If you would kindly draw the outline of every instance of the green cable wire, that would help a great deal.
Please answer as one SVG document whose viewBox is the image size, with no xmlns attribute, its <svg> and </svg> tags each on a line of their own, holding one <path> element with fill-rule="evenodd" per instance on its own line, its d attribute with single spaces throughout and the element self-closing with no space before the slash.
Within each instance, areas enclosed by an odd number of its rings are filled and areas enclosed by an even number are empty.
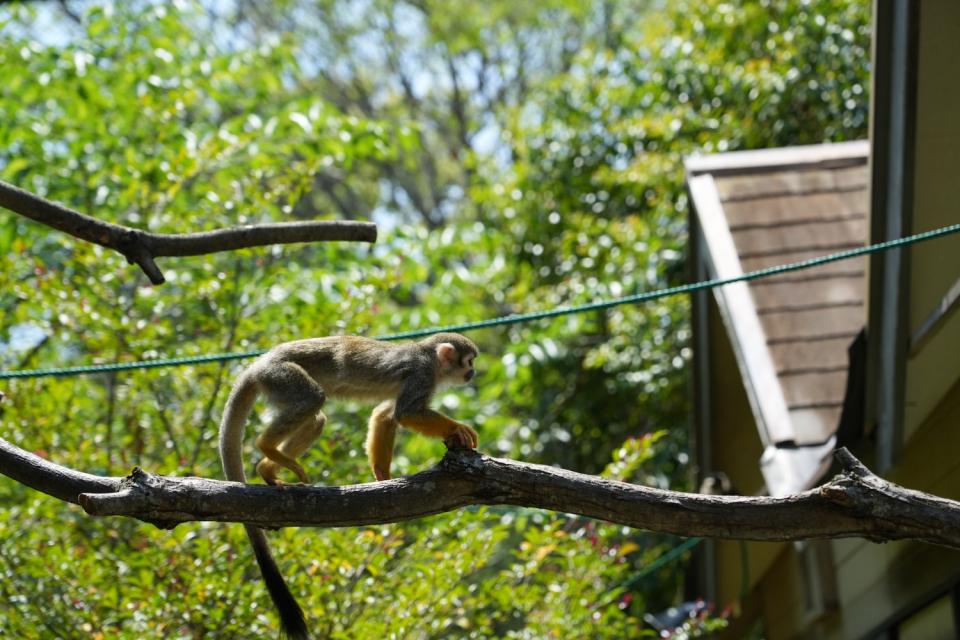
<svg viewBox="0 0 960 640">
<path fill-rule="evenodd" d="M 379 340 L 394 340 L 423 337 L 441 332 L 464 332 L 484 328 L 522 323 L 649 301 L 675 295 L 700 291 L 738 282 L 748 281 L 810 268 L 856 257 L 897 248 L 949 235 L 960 232 L 960 223 L 901 238 L 815 258 L 753 271 L 729 278 L 714 279 L 591 303 L 556 308 L 550 310 L 510 315 L 484 320 L 410 331 L 379 336 Z M 263 354 L 264 350 L 118 363 L 32 370 L 0 371 L 0 379 L 22 378 L 63 377 L 93 373 L 99 373 L 226 361 L 253 357 Z"/>
<path fill-rule="evenodd" d="M 616 298 L 604 301 L 558 308 L 551 310 L 511 315 L 485 320 L 392 334 L 378 337 L 383 340 L 390 340 L 420 337 L 446 331 L 467 331 L 495 326 L 529 322 L 536 320 L 611 308 L 621 305 L 639 303 L 679 294 L 700 291 L 738 282 L 753 280 L 810 268 L 872 253 L 888 250 L 960 232 L 960 223 L 926 232 L 815 258 L 753 271 L 729 278 L 714 279 Z"/>
</svg>

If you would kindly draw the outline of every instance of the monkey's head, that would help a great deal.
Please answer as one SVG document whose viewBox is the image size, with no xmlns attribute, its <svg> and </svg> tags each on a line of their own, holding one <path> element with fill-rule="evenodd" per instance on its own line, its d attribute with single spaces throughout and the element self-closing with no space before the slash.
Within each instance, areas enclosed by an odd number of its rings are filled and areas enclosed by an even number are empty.
<svg viewBox="0 0 960 640">
<path fill-rule="evenodd" d="M 425 339 L 420 343 L 433 349 L 437 357 L 438 367 L 437 383 L 464 384 L 470 381 L 475 375 L 474 361 L 479 353 L 478 349 L 472 341 L 462 335 L 453 333 L 438 333 Z"/>
</svg>

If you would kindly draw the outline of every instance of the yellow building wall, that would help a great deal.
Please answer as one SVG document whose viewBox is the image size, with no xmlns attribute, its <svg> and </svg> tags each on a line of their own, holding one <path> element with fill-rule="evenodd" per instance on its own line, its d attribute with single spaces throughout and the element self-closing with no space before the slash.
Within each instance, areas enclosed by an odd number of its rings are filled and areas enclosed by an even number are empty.
<svg viewBox="0 0 960 640">
<path fill-rule="evenodd" d="M 960 1 L 934 1 L 921 4 L 917 89 L 917 115 L 915 143 L 912 232 L 921 232 L 960 222 L 960 210 L 957 203 L 957 188 L 960 183 L 960 89 L 957 79 L 957 62 L 960 58 Z M 941 323 L 928 339 L 912 349 L 907 364 L 904 434 L 907 441 L 944 394 L 960 377 L 960 323 L 952 320 Z M 960 277 L 960 236 L 949 236 L 913 246 L 910 250 L 909 299 L 909 331 L 913 336 Z"/>
</svg>

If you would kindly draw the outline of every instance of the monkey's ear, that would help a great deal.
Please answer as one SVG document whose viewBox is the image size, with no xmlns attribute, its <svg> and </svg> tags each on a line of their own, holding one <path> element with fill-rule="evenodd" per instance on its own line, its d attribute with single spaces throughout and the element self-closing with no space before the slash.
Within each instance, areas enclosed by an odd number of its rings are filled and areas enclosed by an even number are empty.
<svg viewBox="0 0 960 640">
<path fill-rule="evenodd" d="M 438 359 L 441 365 L 448 365 L 456 364 L 458 359 L 457 356 L 457 349 L 450 343 L 441 343 L 436 346 L 436 351 Z"/>
</svg>

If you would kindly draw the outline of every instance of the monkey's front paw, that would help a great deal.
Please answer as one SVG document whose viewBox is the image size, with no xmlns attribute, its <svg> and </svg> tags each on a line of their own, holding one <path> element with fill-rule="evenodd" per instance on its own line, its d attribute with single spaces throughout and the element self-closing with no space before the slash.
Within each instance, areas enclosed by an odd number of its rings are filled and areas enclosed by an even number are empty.
<svg viewBox="0 0 960 640">
<path fill-rule="evenodd" d="M 445 440 L 448 448 L 476 448 L 478 444 L 478 433 L 467 425 L 460 424 L 455 428 Z"/>
</svg>

